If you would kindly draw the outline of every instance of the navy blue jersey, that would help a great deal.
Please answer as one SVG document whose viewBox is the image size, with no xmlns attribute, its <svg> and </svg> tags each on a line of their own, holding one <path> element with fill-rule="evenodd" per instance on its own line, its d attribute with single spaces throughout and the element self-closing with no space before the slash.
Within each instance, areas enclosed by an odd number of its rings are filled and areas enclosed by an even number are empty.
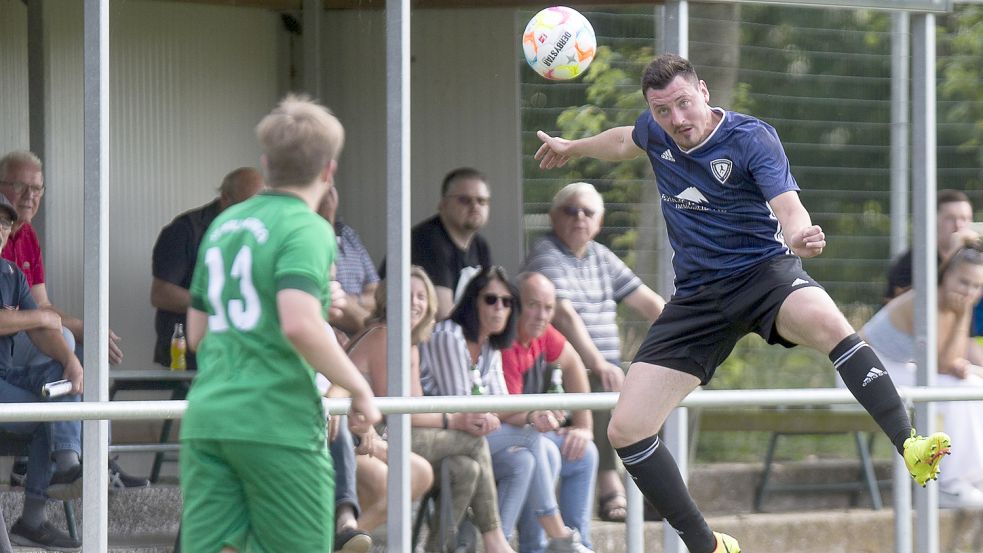
<svg viewBox="0 0 983 553">
<path fill-rule="evenodd" d="M 789 163 L 777 134 L 773 127 L 753 117 L 713 108 L 723 116 L 713 133 L 702 143 L 687 151 L 681 150 L 646 110 L 637 120 L 633 132 L 633 140 L 649 157 L 657 179 L 673 257 L 676 295 L 682 297 L 694 293 L 701 286 L 743 271 L 771 257 L 791 254 L 783 239 L 781 226 L 767 202 L 781 193 L 800 190 L 790 172 Z"/>
</svg>

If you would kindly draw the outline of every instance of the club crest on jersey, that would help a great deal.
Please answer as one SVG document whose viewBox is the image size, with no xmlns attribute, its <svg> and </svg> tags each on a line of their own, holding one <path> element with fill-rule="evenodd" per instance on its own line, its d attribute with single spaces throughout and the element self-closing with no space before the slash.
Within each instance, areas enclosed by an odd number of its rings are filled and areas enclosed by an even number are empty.
<svg viewBox="0 0 983 553">
<path fill-rule="evenodd" d="M 725 184 L 732 171 L 732 161 L 728 159 L 717 159 L 710 162 L 711 169 L 714 176 L 721 184 Z"/>
</svg>

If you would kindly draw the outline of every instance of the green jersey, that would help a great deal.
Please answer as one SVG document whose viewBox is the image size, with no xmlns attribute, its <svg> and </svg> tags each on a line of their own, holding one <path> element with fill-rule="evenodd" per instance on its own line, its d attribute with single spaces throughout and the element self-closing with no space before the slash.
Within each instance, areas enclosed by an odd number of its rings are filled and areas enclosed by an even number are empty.
<svg viewBox="0 0 983 553">
<path fill-rule="evenodd" d="M 191 286 L 191 305 L 208 315 L 207 331 L 198 348 L 198 373 L 188 396 L 188 408 L 182 423 L 181 439 L 240 440 L 312 449 L 325 448 L 325 420 L 312 369 L 282 333 L 276 301 L 277 292 L 284 289 L 299 289 L 321 300 L 326 315 L 329 302 L 329 268 L 335 257 L 336 241 L 330 225 L 296 196 L 268 191 L 220 213 L 203 237 Z"/>
</svg>

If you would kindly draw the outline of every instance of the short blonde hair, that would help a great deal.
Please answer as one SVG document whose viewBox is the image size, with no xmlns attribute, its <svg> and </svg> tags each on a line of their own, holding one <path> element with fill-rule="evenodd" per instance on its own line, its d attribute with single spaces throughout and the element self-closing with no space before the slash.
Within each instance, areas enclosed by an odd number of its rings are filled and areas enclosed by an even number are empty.
<svg viewBox="0 0 983 553">
<path fill-rule="evenodd" d="M 602 197 L 591 183 L 584 182 L 575 182 L 567 185 L 560 189 L 553 197 L 551 208 L 551 212 L 559 209 L 565 206 L 573 197 L 582 196 L 586 198 L 592 205 L 598 216 L 603 215 L 604 211 L 604 202 Z"/>
<path fill-rule="evenodd" d="M 338 158 L 344 143 L 344 128 L 330 110 L 306 97 L 291 94 L 285 97 L 271 113 L 264 117 L 256 127 L 256 133 L 266 158 L 266 180 L 271 187 L 292 186 L 304 186 L 313 182 L 327 165 Z"/>
<path fill-rule="evenodd" d="M 428 300 L 426 309 L 420 321 L 411 330 L 411 344 L 416 345 L 428 340 L 432 332 L 436 318 L 437 308 L 437 297 L 434 285 L 424 269 L 416 265 L 411 265 L 410 278 L 416 277 L 423 282 Z M 375 291 L 375 309 L 367 320 L 365 325 L 374 324 L 386 324 L 387 312 L 387 302 L 386 281 L 382 280 Z"/>
</svg>

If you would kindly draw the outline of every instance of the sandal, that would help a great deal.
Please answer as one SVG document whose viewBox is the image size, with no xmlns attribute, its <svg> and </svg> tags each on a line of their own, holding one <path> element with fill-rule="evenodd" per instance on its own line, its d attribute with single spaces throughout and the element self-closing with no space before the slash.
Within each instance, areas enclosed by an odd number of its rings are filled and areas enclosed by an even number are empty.
<svg viewBox="0 0 983 553">
<path fill-rule="evenodd" d="M 613 492 L 599 497 L 598 504 L 598 516 L 602 521 L 613 522 L 624 522 L 627 514 L 627 506 L 626 497 L 623 493 Z"/>
</svg>

